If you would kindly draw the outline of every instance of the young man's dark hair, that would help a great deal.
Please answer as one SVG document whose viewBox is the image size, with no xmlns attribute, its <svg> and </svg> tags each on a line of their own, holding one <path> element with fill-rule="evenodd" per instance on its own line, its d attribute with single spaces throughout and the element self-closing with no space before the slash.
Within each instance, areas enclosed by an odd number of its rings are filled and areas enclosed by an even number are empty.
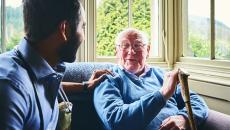
<svg viewBox="0 0 230 130">
<path fill-rule="evenodd" d="M 70 25 L 72 30 L 75 31 L 76 29 L 76 25 L 78 25 L 80 16 L 80 4 L 78 0 L 23 0 L 23 5 L 24 21 L 24 25 L 26 37 L 29 41 L 37 43 L 43 40 L 49 36 L 56 31 L 58 26 L 62 21 L 66 20 Z"/>
<path fill-rule="evenodd" d="M 58 104 L 57 99 L 60 83 L 64 75 L 65 65 L 63 62 L 71 62 L 75 61 L 77 49 L 84 39 L 84 27 L 85 23 L 84 10 L 78 0 L 23 0 L 24 23 L 25 29 L 25 36 L 18 45 L 18 47 L 6 53 L 0 54 L 0 62 L 1 60 L 0 69 L 0 130 L 14 129 L 15 130 L 49 130 L 47 129 L 55 130 L 58 119 Z"/>
</svg>

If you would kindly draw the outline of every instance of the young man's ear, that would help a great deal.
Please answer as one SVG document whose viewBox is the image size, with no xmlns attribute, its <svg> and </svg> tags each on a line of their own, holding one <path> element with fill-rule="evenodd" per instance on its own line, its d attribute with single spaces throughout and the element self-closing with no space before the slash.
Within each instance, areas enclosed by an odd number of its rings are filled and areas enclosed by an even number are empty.
<svg viewBox="0 0 230 130">
<path fill-rule="evenodd" d="M 67 21 L 65 20 L 66 21 L 62 21 L 59 26 L 59 30 L 60 36 L 63 41 L 67 41 L 68 39 L 67 40 L 69 33 L 69 25 Z"/>
</svg>

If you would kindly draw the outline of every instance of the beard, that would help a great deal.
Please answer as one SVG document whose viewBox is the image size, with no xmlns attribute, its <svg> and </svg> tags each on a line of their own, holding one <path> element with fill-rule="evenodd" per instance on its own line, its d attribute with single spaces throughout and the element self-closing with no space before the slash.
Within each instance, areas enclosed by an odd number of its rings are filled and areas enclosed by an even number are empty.
<svg viewBox="0 0 230 130">
<path fill-rule="evenodd" d="M 79 47 L 81 43 L 80 36 L 76 36 L 75 31 L 72 30 L 71 33 L 71 35 L 68 41 L 62 46 L 61 46 L 59 50 L 60 62 L 74 62 L 76 58 L 76 54 Z"/>
</svg>

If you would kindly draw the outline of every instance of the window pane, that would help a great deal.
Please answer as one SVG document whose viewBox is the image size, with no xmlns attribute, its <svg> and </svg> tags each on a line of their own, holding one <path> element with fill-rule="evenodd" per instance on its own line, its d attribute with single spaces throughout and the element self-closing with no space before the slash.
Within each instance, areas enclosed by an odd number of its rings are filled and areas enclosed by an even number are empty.
<svg viewBox="0 0 230 130">
<path fill-rule="evenodd" d="M 23 27 L 24 29 L 23 21 L 22 4 L 22 0 L 5 0 L 6 8 L 6 51 L 7 51 L 11 50 L 14 46 L 18 44 L 19 40 L 20 41 L 24 34 Z"/>
<path fill-rule="evenodd" d="M 230 1 L 228 0 L 216 0 L 215 3 L 215 31 L 216 29 L 215 36 L 216 39 L 215 44 L 215 55 L 217 59 L 230 59 L 230 19 L 229 14 L 230 8 L 229 10 Z"/>
<path fill-rule="evenodd" d="M 151 39 L 150 58 L 151 56 L 155 57 L 159 57 L 160 56 L 159 52 L 161 52 L 160 49 L 162 50 L 162 48 L 160 48 L 159 35 L 160 29 L 160 25 L 159 27 L 160 20 L 159 18 L 161 14 L 160 15 L 159 8 L 159 0 L 152 0 L 151 7 L 152 10 L 150 11 L 152 12 L 151 15 L 151 33 L 150 37 L 151 35 L 150 41 Z"/>
<path fill-rule="evenodd" d="M 96 55 L 99 56 L 115 56 L 115 39 L 117 35 L 117 33 L 124 29 L 128 27 L 128 0 L 97 0 L 97 8 L 96 32 L 96 40 L 97 44 L 96 45 Z"/>
<path fill-rule="evenodd" d="M 149 40 L 150 40 L 149 43 L 151 43 L 150 57 L 155 56 L 155 57 L 158 56 L 158 51 L 159 53 L 158 46 L 158 35 L 157 35 L 159 31 L 158 30 L 158 17 L 159 13 L 158 8 L 158 0 L 153 0 L 153 2 L 151 5 L 151 0 L 133 0 L 132 3 L 131 7 L 132 11 L 132 19 L 131 26 L 138 29 L 143 31 L 147 33 Z M 154 32 L 152 33 L 156 35 L 152 35 L 151 30 L 151 21 L 152 23 L 152 28 Z M 151 13 L 151 6 L 152 8 L 154 13 L 152 16 Z"/>
<path fill-rule="evenodd" d="M 132 12 L 132 22 L 131 26 L 138 29 L 143 31 L 147 33 L 149 37 L 151 32 L 150 23 L 151 21 L 150 16 L 150 1 L 148 0 L 133 0 L 132 7 L 131 6 Z"/>
<path fill-rule="evenodd" d="M 151 0 L 131 0 L 131 5 L 130 3 L 131 11 L 131 16 L 129 16 L 129 0 L 97 0 L 97 6 L 96 35 L 97 42 L 96 49 L 96 55 L 99 56 L 115 56 L 115 39 L 118 33 L 125 28 L 129 27 L 128 26 L 139 29 L 147 33 L 150 40 L 154 38 L 154 42 L 152 42 L 148 41 L 152 44 L 150 45 L 155 47 L 153 51 L 152 49 L 150 53 L 151 58 L 153 56 L 158 56 L 159 51 L 158 42 L 158 8 L 158 0 L 153 0 L 155 4 L 151 4 Z M 154 16 L 156 17 L 153 17 L 153 13 L 151 16 L 151 5 L 154 10 Z M 151 33 L 152 30 L 156 31 L 153 36 Z M 131 21 L 131 23 L 130 24 L 127 22 Z"/>
<path fill-rule="evenodd" d="M 203 58 L 208 58 L 210 55 L 210 0 L 188 0 L 188 43 L 185 53 L 186 56 L 189 56 Z"/>
</svg>

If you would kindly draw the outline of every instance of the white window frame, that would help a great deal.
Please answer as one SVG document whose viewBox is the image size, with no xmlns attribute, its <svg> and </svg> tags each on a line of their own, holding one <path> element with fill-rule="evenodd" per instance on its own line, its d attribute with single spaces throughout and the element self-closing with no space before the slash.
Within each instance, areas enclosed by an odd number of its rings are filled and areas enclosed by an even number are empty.
<svg viewBox="0 0 230 130">
<path fill-rule="evenodd" d="M 0 16 L 1 14 L 0 20 L 1 18 L 1 24 L 0 26 L 1 30 L 1 34 L 0 49 L 0 54 L 6 52 L 6 48 L 7 46 L 6 47 L 7 42 L 6 44 L 7 39 L 6 41 L 7 37 L 6 38 L 7 34 L 6 36 L 7 32 L 6 25 L 6 0 L 1 0 L 1 12 Z"/>
<path fill-rule="evenodd" d="M 77 55 L 78 59 L 78 61 L 87 62 L 111 62 L 115 63 L 117 60 L 115 56 L 97 57 L 96 54 L 96 0 L 82 0 L 83 5 L 84 5 L 87 18 L 87 23 L 85 35 L 86 37 L 85 42 L 81 46 L 79 50 Z M 162 33 L 164 29 L 162 28 L 165 26 L 161 26 L 164 24 L 158 24 L 160 25 L 159 28 L 160 29 L 159 34 L 159 48 L 163 48 L 161 49 L 159 49 L 159 57 L 149 58 L 147 60 L 148 64 L 152 64 L 162 66 L 167 66 L 165 59 L 164 50 L 162 42 Z M 163 2 L 161 2 L 163 0 L 160 0 L 160 5 L 159 10 L 160 13 L 163 13 Z M 162 23 L 163 19 L 162 17 L 159 17 L 160 21 L 158 22 Z M 131 2 L 130 0 L 128 1 Z"/>
<path fill-rule="evenodd" d="M 5 32 L 6 34 L 5 29 L 5 0 L 1 0 L 1 39 L 0 43 L 1 41 L 0 46 L 0 54 L 6 51 L 4 50 L 6 49 L 5 46 Z"/>
<path fill-rule="evenodd" d="M 215 59 L 215 17 L 214 8 L 215 0 L 210 0 L 211 7 L 210 16 L 211 21 L 210 25 L 211 31 L 211 54 L 209 58 L 208 59 L 192 57 L 186 57 L 183 55 L 185 50 L 183 52 L 183 48 L 186 48 L 187 42 L 187 28 L 186 28 L 188 16 L 185 14 L 188 14 L 187 7 L 188 0 L 178 0 L 176 4 L 176 5 L 180 7 L 178 11 L 178 14 L 182 14 L 179 16 L 175 18 L 179 20 L 177 21 L 182 21 L 184 22 L 179 23 L 175 26 L 180 30 L 176 32 L 178 36 L 178 43 L 179 48 L 175 51 L 179 51 L 177 58 L 178 59 L 175 65 L 176 69 L 178 67 L 182 67 L 187 69 L 188 71 L 192 73 L 192 75 L 190 79 L 217 84 L 220 85 L 230 86 L 230 60 L 221 60 Z"/>
</svg>

